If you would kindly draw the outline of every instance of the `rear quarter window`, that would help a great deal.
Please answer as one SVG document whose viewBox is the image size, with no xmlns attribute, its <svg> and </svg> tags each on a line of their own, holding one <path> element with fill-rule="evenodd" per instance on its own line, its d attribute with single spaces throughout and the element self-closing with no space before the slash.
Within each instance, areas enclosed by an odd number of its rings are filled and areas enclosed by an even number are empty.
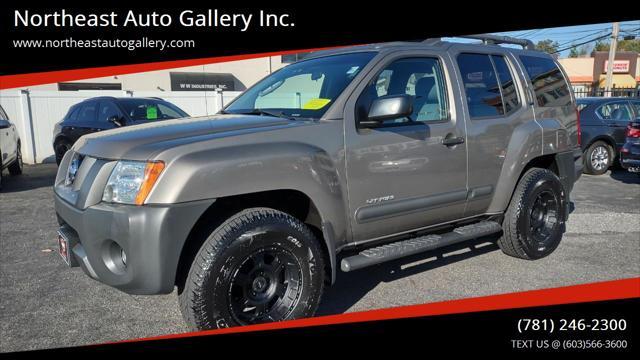
<svg viewBox="0 0 640 360">
<path fill-rule="evenodd" d="M 558 107 L 571 105 L 571 94 L 567 83 L 561 71 L 553 59 L 533 56 L 520 56 L 520 59 L 524 66 L 527 74 L 533 87 L 535 94 L 537 105 L 541 107 Z"/>
<path fill-rule="evenodd" d="M 79 109 L 83 106 L 81 105 L 78 105 L 71 107 L 68 112 L 64 119 L 64 122 L 70 122 L 68 123 L 75 122 L 77 119 L 77 115 L 78 117 Z"/>
</svg>

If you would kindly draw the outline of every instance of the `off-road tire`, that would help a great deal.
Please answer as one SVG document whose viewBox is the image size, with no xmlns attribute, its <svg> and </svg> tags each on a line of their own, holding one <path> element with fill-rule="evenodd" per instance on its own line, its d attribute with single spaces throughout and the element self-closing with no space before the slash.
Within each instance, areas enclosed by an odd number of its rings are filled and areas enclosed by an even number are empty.
<svg viewBox="0 0 640 360">
<path fill-rule="evenodd" d="M 584 173 L 592 175 L 601 175 L 605 173 L 613 165 L 614 155 L 613 150 L 610 145 L 603 141 L 596 141 L 588 147 L 584 155 Z M 606 167 L 598 168 L 593 164 L 592 159 L 595 151 L 606 151 L 607 160 Z"/>
<path fill-rule="evenodd" d="M 324 264 L 323 253 L 318 240 L 307 226 L 297 219 L 285 213 L 267 208 L 251 208 L 242 211 L 229 218 L 210 234 L 198 252 L 192 264 L 184 285 L 179 291 L 179 301 L 182 314 L 188 325 L 194 330 L 202 330 L 249 324 L 254 322 L 243 322 L 234 308 L 235 299 L 233 293 L 238 292 L 235 280 L 237 276 L 247 277 L 248 275 L 239 273 L 247 266 L 251 267 L 252 262 L 266 264 L 268 251 L 274 251 L 290 260 L 283 273 L 298 276 L 296 281 L 291 280 L 286 286 L 287 295 L 277 299 L 273 308 L 282 312 L 272 311 L 268 314 L 276 314 L 275 319 L 266 318 L 256 319 L 255 322 L 266 322 L 308 317 L 313 316 L 320 302 L 324 284 Z M 263 256 L 263 262 L 251 260 L 256 256 Z M 256 285 L 257 277 L 251 281 L 242 282 Z M 271 266 L 275 263 L 277 256 L 271 259 Z M 251 291 L 257 289 L 251 286 Z M 276 284 L 272 280 L 269 284 Z"/>
<path fill-rule="evenodd" d="M 502 251 L 506 254 L 518 258 L 530 260 L 539 259 L 549 255 L 556 249 L 560 242 L 565 228 L 566 211 L 564 190 L 560 181 L 554 173 L 546 169 L 536 168 L 530 168 L 521 178 L 513 195 L 503 221 L 503 234 L 497 242 Z M 554 223 L 548 230 L 549 235 L 544 242 L 538 242 L 536 236 L 540 236 L 530 228 L 539 221 L 538 216 L 534 216 L 533 210 L 538 208 L 537 201 L 542 196 L 550 203 L 555 201 L 557 205 L 554 216 L 549 215 L 549 223 Z M 549 210 L 549 214 L 553 211 Z"/>
</svg>

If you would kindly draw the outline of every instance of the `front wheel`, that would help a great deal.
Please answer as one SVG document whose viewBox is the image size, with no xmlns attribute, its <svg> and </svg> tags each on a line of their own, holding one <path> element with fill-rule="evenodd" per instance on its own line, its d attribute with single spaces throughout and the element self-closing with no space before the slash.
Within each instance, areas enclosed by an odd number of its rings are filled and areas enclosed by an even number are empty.
<svg viewBox="0 0 640 360">
<path fill-rule="evenodd" d="M 562 185 L 558 177 L 552 172 L 546 169 L 532 168 L 523 175 L 518 184 L 505 215 L 503 222 L 503 235 L 498 241 L 498 245 L 504 253 L 511 256 L 530 260 L 542 258 L 550 254 L 556 249 L 560 242 L 564 231 L 566 214 L 565 200 L 566 196 Z"/>
<path fill-rule="evenodd" d="M 265 208 L 251 208 L 243 211 L 230 218 L 210 234 L 196 256 L 183 288 L 179 290 L 179 299 L 182 315 L 191 328 L 199 330 L 286 320 L 313 316 L 319 304 L 324 284 L 324 261 L 318 241 L 309 228 L 297 219 L 283 212 Z"/>
<path fill-rule="evenodd" d="M 56 164 L 59 165 L 67 151 L 71 148 L 71 144 L 70 144 L 64 140 L 60 140 L 55 144 L 54 149 Z"/>
</svg>

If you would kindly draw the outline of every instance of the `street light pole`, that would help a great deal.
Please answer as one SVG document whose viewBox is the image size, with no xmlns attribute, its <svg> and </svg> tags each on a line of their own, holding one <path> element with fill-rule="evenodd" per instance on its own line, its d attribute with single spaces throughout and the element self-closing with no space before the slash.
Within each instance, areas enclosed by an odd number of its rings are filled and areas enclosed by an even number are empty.
<svg viewBox="0 0 640 360">
<path fill-rule="evenodd" d="M 612 31 L 608 62 L 607 65 L 607 69 L 605 86 L 605 90 L 604 97 L 610 97 L 611 95 L 613 70 L 616 50 L 617 46 L 617 40 L 619 32 L 619 23 L 614 21 Z"/>
</svg>

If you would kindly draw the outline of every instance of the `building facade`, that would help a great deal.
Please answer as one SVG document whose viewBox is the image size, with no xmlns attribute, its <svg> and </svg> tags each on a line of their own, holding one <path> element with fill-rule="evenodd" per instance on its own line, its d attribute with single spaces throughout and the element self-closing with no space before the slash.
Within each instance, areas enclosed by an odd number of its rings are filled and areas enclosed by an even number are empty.
<svg viewBox="0 0 640 360">
<path fill-rule="evenodd" d="M 607 52 L 594 52 L 591 57 L 569 58 L 558 59 L 567 73 L 575 93 L 579 96 L 601 96 L 605 87 L 609 53 Z M 640 54 L 636 52 L 625 52 L 616 52 L 613 68 L 612 86 L 613 90 L 611 95 L 618 96 L 638 96 L 638 91 L 640 88 Z"/>
<path fill-rule="evenodd" d="M 28 87 L 29 90 L 66 91 L 91 90 L 155 91 L 211 91 L 215 90 L 230 91 L 243 91 L 264 77 L 294 61 L 293 57 L 285 55 L 209 64 L 179 68 L 120 75 L 41 85 Z"/>
</svg>

